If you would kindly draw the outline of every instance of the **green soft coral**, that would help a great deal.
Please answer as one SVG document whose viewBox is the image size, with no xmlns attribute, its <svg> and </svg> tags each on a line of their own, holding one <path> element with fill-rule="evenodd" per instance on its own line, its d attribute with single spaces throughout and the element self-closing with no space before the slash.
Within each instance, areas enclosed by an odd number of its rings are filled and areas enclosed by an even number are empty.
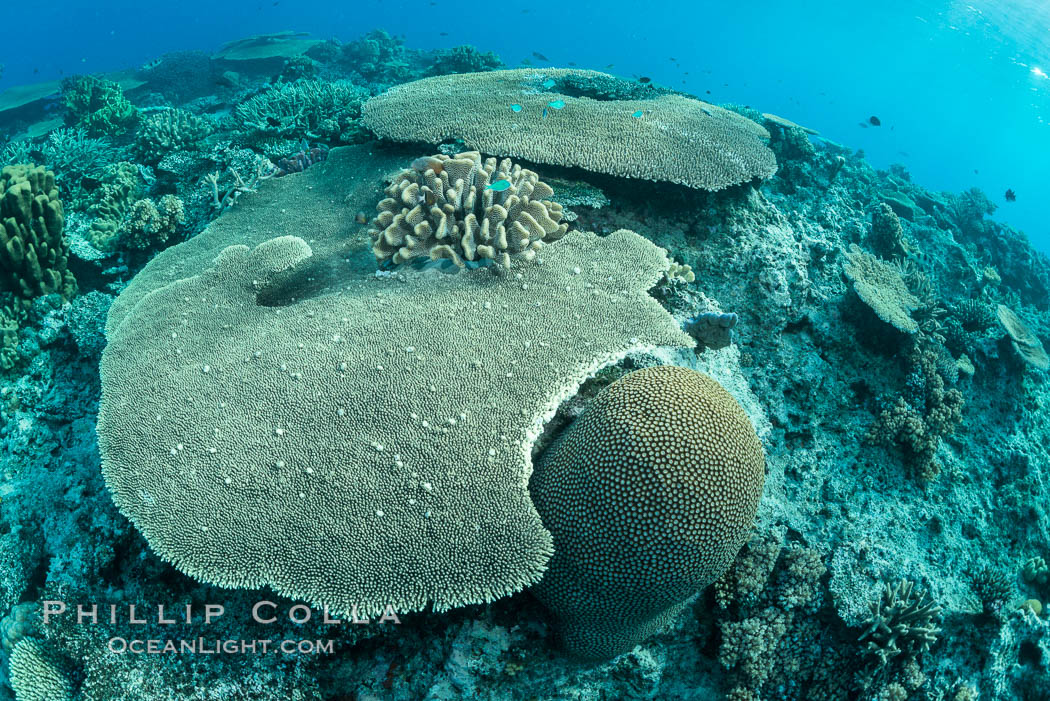
<svg viewBox="0 0 1050 701">
<path fill-rule="evenodd" d="M 62 86 L 62 99 L 67 111 L 65 119 L 68 125 L 83 128 L 93 136 L 105 135 L 114 136 L 124 134 L 138 122 L 139 116 L 138 110 L 128 101 L 119 85 L 115 82 L 90 76 L 77 76 L 64 80 Z"/>
</svg>

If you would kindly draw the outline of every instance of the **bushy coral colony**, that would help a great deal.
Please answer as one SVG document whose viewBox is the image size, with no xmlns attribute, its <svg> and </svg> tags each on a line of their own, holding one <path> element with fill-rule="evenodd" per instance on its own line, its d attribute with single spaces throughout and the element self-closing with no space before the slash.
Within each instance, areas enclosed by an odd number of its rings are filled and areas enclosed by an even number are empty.
<svg viewBox="0 0 1050 701">
<path fill-rule="evenodd" d="M 729 699 L 733 701 L 1045 699 L 1050 688 L 1050 518 L 1046 506 L 1050 464 L 1050 261 L 1018 232 L 991 219 L 994 207 L 981 192 L 935 193 L 788 119 L 737 105 L 717 106 L 660 86 L 584 69 L 506 68 L 497 56 L 469 47 L 423 52 L 378 29 L 348 44 L 289 32 L 239 39 L 216 52 L 170 53 L 133 72 L 70 78 L 0 98 L 0 391 L 0 699 L 36 700 Z M 146 645 L 276 645 L 277 654 L 123 654 Z M 132 604 L 151 615 L 83 616 L 83 607 Z M 59 602 L 82 615 L 49 616 Z"/>
</svg>

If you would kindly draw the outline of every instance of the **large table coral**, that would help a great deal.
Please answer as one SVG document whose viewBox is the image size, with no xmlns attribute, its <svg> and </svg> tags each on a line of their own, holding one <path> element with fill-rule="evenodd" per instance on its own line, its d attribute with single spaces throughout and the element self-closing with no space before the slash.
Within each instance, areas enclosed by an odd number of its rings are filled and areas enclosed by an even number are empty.
<svg viewBox="0 0 1050 701">
<path fill-rule="evenodd" d="M 598 368 L 636 348 L 693 344 L 647 291 L 670 265 L 665 252 L 629 230 L 605 237 L 580 232 L 544 248 L 544 265 L 521 266 L 508 276 L 486 270 L 382 276 L 346 262 L 371 254 L 364 232 L 353 235 L 353 213 L 375 202 L 389 164 L 352 148 L 335 150 L 324 165 L 268 186 L 196 238 L 157 256 L 113 305 L 109 321 L 109 343 L 101 363 L 102 401 L 98 429 L 105 479 L 120 509 L 138 526 L 157 553 L 191 575 L 227 586 L 268 586 L 339 613 L 419 610 L 431 602 L 437 610 L 501 597 L 540 579 L 552 545 L 527 492 L 531 444 L 562 399 Z"/>
<path fill-rule="evenodd" d="M 397 86 L 365 103 L 362 109 L 362 122 L 379 136 L 396 141 L 437 143 L 459 139 L 469 148 L 488 154 L 521 158 L 538 163 L 579 167 L 604 174 L 658 181 L 668 181 L 699 189 L 716 190 L 771 175 L 777 170 L 773 153 L 763 141 L 770 135 L 759 124 L 726 109 L 677 94 L 638 92 L 638 86 L 600 72 L 568 69 L 519 69 L 432 77 Z"/>
</svg>

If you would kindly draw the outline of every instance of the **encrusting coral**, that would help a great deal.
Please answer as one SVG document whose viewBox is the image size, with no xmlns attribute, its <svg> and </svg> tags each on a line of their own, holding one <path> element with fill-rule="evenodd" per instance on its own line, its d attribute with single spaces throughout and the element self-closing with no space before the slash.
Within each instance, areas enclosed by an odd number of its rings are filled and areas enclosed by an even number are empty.
<svg viewBox="0 0 1050 701">
<path fill-rule="evenodd" d="M 493 158 L 483 160 L 478 152 L 467 152 L 451 157 L 440 155 L 419 159 L 409 168 L 398 174 L 386 189 L 387 197 L 378 204 L 379 213 L 369 231 L 376 259 L 401 264 L 418 257 L 427 257 L 432 260 L 448 259 L 463 268 L 464 261 L 495 260 L 508 270 L 513 259 L 533 260 L 544 244 L 558 240 L 568 232 L 567 224 L 562 223 L 562 206 L 548 200 L 554 190 L 538 179 L 538 174 L 504 159 L 500 162 Z"/>
<path fill-rule="evenodd" d="M 587 91 L 587 84 L 629 83 L 603 73 L 571 69 L 515 69 L 433 77 L 399 85 L 363 104 L 362 123 L 380 137 L 396 141 L 419 141 L 435 144 L 458 138 L 469 148 L 493 155 L 522 158 L 538 163 L 578 167 L 611 175 L 677 183 L 698 189 L 717 190 L 774 174 L 777 168 L 773 153 L 764 142 L 770 135 L 761 125 L 722 108 L 677 94 L 662 94 L 646 99 L 610 99 Z"/>
<path fill-rule="evenodd" d="M 723 387 L 705 374 L 675 366 L 658 366 L 632 372 L 605 388 L 556 442 L 540 456 L 529 490 L 554 543 L 554 554 L 546 575 L 531 591 L 554 613 L 563 643 L 575 656 L 602 659 L 626 652 L 678 616 L 689 597 L 718 579 L 731 563 L 751 530 L 763 487 L 765 461 L 762 446 L 745 411 Z"/>
<path fill-rule="evenodd" d="M 997 318 L 1011 340 L 1011 344 L 1024 361 L 1031 366 L 1041 370 L 1050 369 L 1050 358 L 1047 354 L 1040 340 L 1009 307 L 1001 304 L 997 306 Z"/>
<path fill-rule="evenodd" d="M 844 273 L 853 284 L 853 288 L 862 301 L 875 312 L 880 319 L 906 334 L 913 334 L 919 331 L 919 324 L 912 318 L 910 313 L 919 307 L 920 300 L 909 291 L 897 268 L 852 244 L 845 255 Z"/>
</svg>

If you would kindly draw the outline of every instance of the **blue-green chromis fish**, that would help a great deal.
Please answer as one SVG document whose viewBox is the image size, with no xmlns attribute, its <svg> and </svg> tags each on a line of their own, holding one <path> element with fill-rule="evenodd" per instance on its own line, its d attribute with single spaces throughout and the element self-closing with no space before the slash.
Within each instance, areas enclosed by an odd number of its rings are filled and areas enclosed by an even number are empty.
<svg viewBox="0 0 1050 701">
<path fill-rule="evenodd" d="M 516 113 L 521 111 L 522 109 L 522 105 L 515 103 L 510 106 L 511 110 Z"/>
<path fill-rule="evenodd" d="M 562 109 L 565 105 L 565 101 L 558 99 L 548 103 L 551 108 L 558 110 Z"/>
<path fill-rule="evenodd" d="M 511 182 L 505 179 L 500 179 L 488 185 L 486 189 L 492 190 L 496 192 L 501 192 L 511 188 Z"/>
</svg>

